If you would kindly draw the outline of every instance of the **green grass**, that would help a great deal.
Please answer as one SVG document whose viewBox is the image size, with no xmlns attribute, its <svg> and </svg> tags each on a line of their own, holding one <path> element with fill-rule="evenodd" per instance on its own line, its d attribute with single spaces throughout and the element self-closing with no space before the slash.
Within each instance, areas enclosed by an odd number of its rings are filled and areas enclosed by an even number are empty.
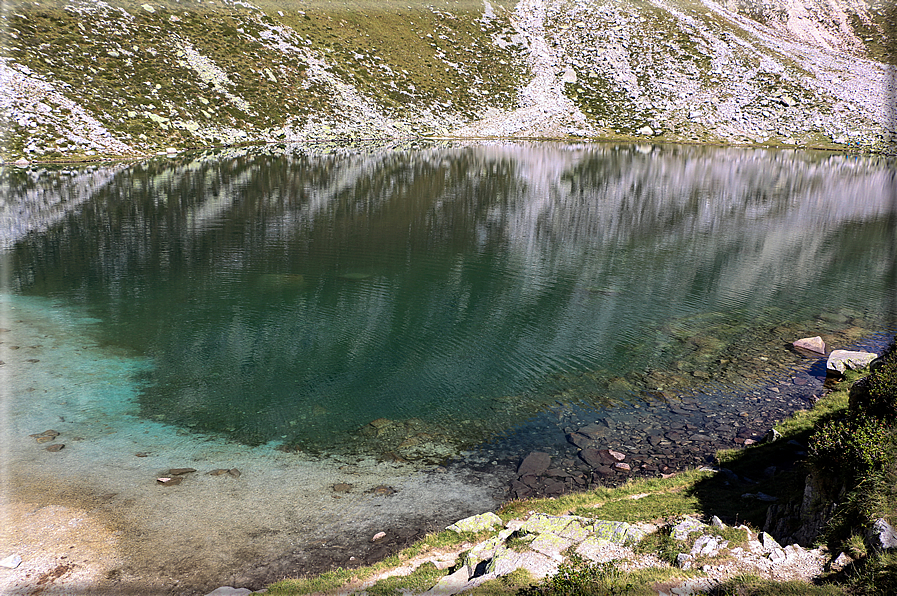
<svg viewBox="0 0 897 596">
<path fill-rule="evenodd" d="M 749 574 L 744 574 L 732 578 L 722 583 L 709 593 L 713 596 L 845 596 L 849 593 L 839 586 L 830 584 L 822 585 L 816 585 L 798 581 L 787 581 L 781 582 L 768 580 Z"/>
</svg>

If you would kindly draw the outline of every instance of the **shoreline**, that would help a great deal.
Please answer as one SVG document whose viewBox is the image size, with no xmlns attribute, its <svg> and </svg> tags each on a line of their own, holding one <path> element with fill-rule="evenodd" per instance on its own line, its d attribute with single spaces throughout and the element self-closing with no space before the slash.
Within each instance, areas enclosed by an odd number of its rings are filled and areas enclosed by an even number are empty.
<svg viewBox="0 0 897 596">
<path fill-rule="evenodd" d="M 133 163 L 155 158 L 167 157 L 172 158 L 180 155 L 213 150 L 224 151 L 232 149 L 280 146 L 312 146 L 318 144 L 360 143 L 364 144 L 438 142 L 444 141 L 477 143 L 482 141 L 513 143 L 519 142 L 594 143 L 603 144 L 616 143 L 728 148 L 817 151 L 865 156 L 897 157 L 897 146 L 880 149 L 844 146 L 810 145 L 775 143 L 748 143 L 697 141 L 668 139 L 662 137 L 644 138 L 626 135 L 599 137 L 559 136 L 496 137 L 482 136 L 436 136 L 385 138 L 367 137 L 319 137 L 289 142 L 267 141 L 182 147 L 173 152 L 164 151 L 135 155 L 121 155 L 85 156 L 81 158 L 51 160 L 27 159 L 23 156 L 0 157 L 0 167 L 7 165 L 24 168 L 33 165 L 87 165 Z"/>
</svg>

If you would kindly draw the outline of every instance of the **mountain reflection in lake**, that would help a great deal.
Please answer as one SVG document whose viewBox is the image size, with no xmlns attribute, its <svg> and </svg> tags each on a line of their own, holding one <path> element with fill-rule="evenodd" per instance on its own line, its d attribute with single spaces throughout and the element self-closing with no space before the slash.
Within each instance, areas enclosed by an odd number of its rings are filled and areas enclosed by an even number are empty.
<svg viewBox="0 0 897 596">
<path fill-rule="evenodd" d="M 594 482 L 618 481 L 629 473 L 592 464 L 576 448 L 586 444 L 623 450 L 633 473 L 652 475 L 702 461 L 707 452 L 757 439 L 775 419 L 807 403 L 822 386 L 819 365 L 786 349 L 787 341 L 819 334 L 833 347 L 873 344 L 893 328 L 895 179 L 885 160 L 800 151 L 601 145 L 446 143 L 400 147 L 271 147 L 210 152 L 113 166 L 7 168 L 0 169 L 0 529 L 0 549 L 32 561 L 0 579 L 5 594 L 52 570 L 34 566 L 78 552 L 78 572 L 59 581 L 108 593 L 207 593 L 221 584 L 258 588 L 279 578 L 372 562 L 426 532 L 515 496 L 555 494 Z M 550 452 L 554 473 L 535 486 L 514 480 L 517 463 L 531 448 Z M 173 468 L 196 468 L 177 487 L 158 483 Z M 100 528 L 71 536 L 45 533 L 48 528 Z"/>
<path fill-rule="evenodd" d="M 10 284 L 16 293 L 51 297 L 83 308 L 99 320 L 96 340 L 150 359 L 138 396 L 142 416 L 201 432 L 222 433 L 249 445 L 275 441 L 288 448 L 365 450 L 377 437 L 357 431 L 372 421 L 406 424 L 405 434 L 428 436 L 429 456 L 446 456 L 437 445 L 472 446 L 561 401 L 599 409 L 642 399 L 654 389 L 681 391 L 710 380 L 737 382 L 745 377 L 737 356 L 772 328 L 806 325 L 831 312 L 839 323 L 818 329 L 821 334 L 850 330 L 856 336 L 883 328 L 890 298 L 892 175 L 880 160 L 810 152 L 585 145 L 497 145 L 396 150 L 283 151 L 260 149 L 156 161 L 104 171 L 7 175 L 10 200 L 58 194 L 79 204 L 46 225 L 44 214 L 33 218 L 37 231 L 10 240 Z"/>
</svg>

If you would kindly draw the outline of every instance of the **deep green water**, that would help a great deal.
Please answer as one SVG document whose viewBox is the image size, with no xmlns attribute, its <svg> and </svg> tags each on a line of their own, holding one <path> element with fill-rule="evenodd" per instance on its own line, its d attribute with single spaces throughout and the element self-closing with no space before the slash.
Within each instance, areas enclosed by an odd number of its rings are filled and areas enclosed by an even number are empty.
<svg viewBox="0 0 897 596">
<path fill-rule="evenodd" d="M 612 412 L 616 405 L 648 399 L 661 388 L 681 391 L 702 383 L 740 383 L 756 364 L 739 361 L 782 343 L 791 332 L 856 338 L 894 325 L 894 171 L 882 159 L 813 152 L 600 145 L 504 144 L 499 145 L 281 150 L 270 148 L 190 155 L 107 168 L 4 171 L 6 277 L 9 291 L 80 308 L 99 320 L 90 339 L 152 363 L 138 379 L 141 415 L 198 432 L 220 433 L 252 445 L 272 441 L 310 449 L 364 445 L 366 424 L 382 417 L 448 443 L 471 445 L 505 431 L 560 403 Z"/>
</svg>

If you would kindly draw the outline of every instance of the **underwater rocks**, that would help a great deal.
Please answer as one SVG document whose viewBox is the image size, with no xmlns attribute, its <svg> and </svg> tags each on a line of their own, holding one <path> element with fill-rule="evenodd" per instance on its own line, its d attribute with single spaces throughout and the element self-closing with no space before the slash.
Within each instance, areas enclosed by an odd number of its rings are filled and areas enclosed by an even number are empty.
<svg viewBox="0 0 897 596">
<path fill-rule="evenodd" d="M 180 468 L 170 468 L 167 473 L 156 478 L 157 483 L 164 486 L 175 486 L 179 485 L 191 474 L 197 472 L 196 468 L 185 467 Z M 220 476 L 225 475 L 237 479 L 243 474 L 236 468 L 218 468 L 209 471 L 207 475 L 216 476 Z"/>
<path fill-rule="evenodd" d="M 355 433 L 352 443 L 352 451 L 376 454 L 380 461 L 401 463 L 412 461 L 438 465 L 455 456 L 463 447 L 457 438 L 451 436 L 445 427 L 415 418 L 404 420 L 392 420 L 385 418 L 378 418 L 365 425 Z"/>
</svg>

